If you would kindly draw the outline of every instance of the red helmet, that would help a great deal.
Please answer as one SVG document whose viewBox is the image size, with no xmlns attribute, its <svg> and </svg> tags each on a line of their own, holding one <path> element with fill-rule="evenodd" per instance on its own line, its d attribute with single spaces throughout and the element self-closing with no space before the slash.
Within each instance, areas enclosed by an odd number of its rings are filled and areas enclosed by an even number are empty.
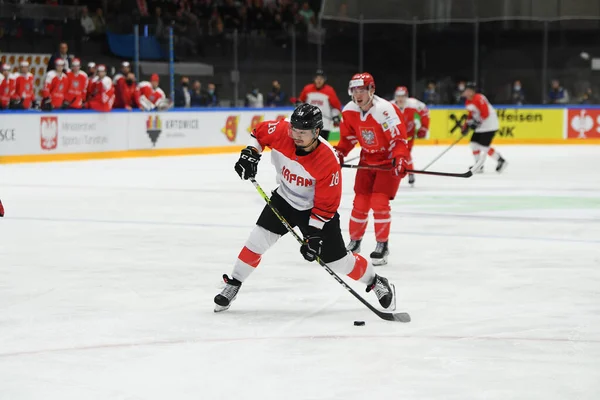
<svg viewBox="0 0 600 400">
<path fill-rule="evenodd" d="M 395 92 L 395 96 L 404 96 L 408 97 L 409 93 L 407 88 L 403 86 L 400 86 L 396 88 Z"/>
<path fill-rule="evenodd" d="M 353 95 L 351 92 L 353 88 L 357 88 L 364 87 L 368 89 L 375 89 L 375 84 L 374 79 L 371 74 L 366 72 L 354 74 L 349 83 L 348 91 L 349 95 Z"/>
</svg>

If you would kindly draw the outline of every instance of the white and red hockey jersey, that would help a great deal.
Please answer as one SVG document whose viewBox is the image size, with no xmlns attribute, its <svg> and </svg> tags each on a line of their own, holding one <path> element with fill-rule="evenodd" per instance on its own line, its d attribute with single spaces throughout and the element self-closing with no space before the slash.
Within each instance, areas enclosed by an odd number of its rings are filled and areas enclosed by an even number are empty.
<svg viewBox="0 0 600 400">
<path fill-rule="evenodd" d="M 415 98 L 407 98 L 403 108 L 394 103 L 399 109 L 406 128 L 407 136 L 408 140 L 412 140 L 416 137 L 423 138 L 427 137 L 429 129 L 429 123 L 430 119 L 429 115 L 429 111 L 425 103 L 422 102 Z"/>
<path fill-rule="evenodd" d="M 298 210 L 311 210 L 309 225 L 321 229 L 323 225 L 334 217 L 340 205 L 342 184 L 341 168 L 336 154 L 332 146 L 323 139 L 319 138 L 320 143 L 312 152 L 302 155 L 298 154 L 293 139 L 289 136 L 290 122 L 283 120 L 261 122 L 253 131 L 252 138 L 249 144 L 260 152 L 266 147 L 272 148 L 271 161 L 275 167 L 277 174 L 277 181 L 280 186 L 277 191 L 291 206 Z"/>
<path fill-rule="evenodd" d="M 114 91 L 114 87 L 112 81 L 109 77 L 105 76 L 101 78 L 97 75 L 90 84 L 93 85 L 91 93 L 91 97 L 88 102 L 88 108 L 103 112 L 111 111 L 112 109 L 115 98 Z"/>
<path fill-rule="evenodd" d="M 14 93 L 16 83 L 14 74 L 11 73 L 7 76 L 0 74 L 0 104 L 4 110 L 5 109 L 8 108 L 11 99 Z"/>
<path fill-rule="evenodd" d="M 81 109 L 87 95 L 88 79 L 87 74 L 81 70 L 76 73 L 72 71 L 67 73 L 69 83 L 67 93 L 65 97 L 65 100 L 70 103 L 70 108 Z"/>
<path fill-rule="evenodd" d="M 23 109 L 28 109 L 32 107 L 32 103 L 35 98 L 34 77 L 32 73 L 28 72 L 24 74 L 22 73 L 15 74 L 15 89 L 13 95 L 13 99 L 21 101 Z"/>
<path fill-rule="evenodd" d="M 58 108 L 62 107 L 68 87 L 68 78 L 65 72 L 58 73 L 56 70 L 52 70 L 47 73 L 44 87 L 42 91 L 42 98 L 51 98 L 51 103 L 54 108 Z"/>
<path fill-rule="evenodd" d="M 485 96 L 477 92 L 471 100 L 467 100 L 465 104 L 468 112 L 468 119 L 478 121 L 481 123 L 475 130 L 475 132 L 491 132 L 499 130 L 499 121 L 496 112 L 494 108 Z"/>
<path fill-rule="evenodd" d="M 408 158 L 409 154 L 407 143 L 406 127 L 402 122 L 399 108 L 390 102 L 375 95 L 373 99 L 373 106 L 365 113 L 352 101 L 345 106 L 342 112 L 343 118 L 340 127 L 340 140 L 336 147 L 345 157 L 359 142 L 361 147 L 361 163 L 372 165 L 378 165 L 391 162 L 391 160 L 401 157 Z"/>
<path fill-rule="evenodd" d="M 166 96 L 163 90 L 159 86 L 155 89 L 153 88 L 151 83 L 147 81 L 141 81 L 137 87 L 136 102 L 141 109 L 148 111 L 160 106 L 162 102 L 166 101 Z"/>
<path fill-rule="evenodd" d="M 300 101 L 316 106 L 321 110 L 323 117 L 323 130 L 331 131 L 334 127 L 333 122 L 333 117 L 338 116 L 341 114 L 342 105 L 334 89 L 330 85 L 324 84 L 319 90 L 313 82 L 304 87 L 299 97 Z"/>
</svg>

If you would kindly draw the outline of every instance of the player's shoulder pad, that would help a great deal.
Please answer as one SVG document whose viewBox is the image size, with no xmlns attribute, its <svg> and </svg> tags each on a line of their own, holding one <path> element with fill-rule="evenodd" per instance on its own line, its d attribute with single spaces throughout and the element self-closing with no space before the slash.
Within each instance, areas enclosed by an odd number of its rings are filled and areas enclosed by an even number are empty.
<svg viewBox="0 0 600 400">
<path fill-rule="evenodd" d="M 373 101 L 375 105 L 375 112 L 372 114 L 374 119 L 380 124 L 384 130 L 387 130 L 402 123 L 398 114 L 398 108 L 388 101 L 377 96 L 375 96 Z"/>
<path fill-rule="evenodd" d="M 52 78 L 57 76 L 57 74 L 56 70 L 50 70 L 52 71 L 48 71 L 46 75 L 47 78 Z"/>
<path fill-rule="evenodd" d="M 142 81 L 138 83 L 137 88 L 140 89 L 145 87 L 149 87 L 151 86 L 150 82 L 146 81 Z"/>
<path fill-rule="evenodd" d="M 164 97 L 166 97 L 165 93 L 159 86 L 158 88 L 157 86 L 156 91 L 159 93 Z"/>
<path fill-rule="evenodd" d="M 407 107 L 413 108 L 414 109 L 421 110 L 427 106 L 424 103 L 417 99 L 412 97 L 407 99 Z"/>
<path fill-rule="evenodd" d="M 342 112 L 343 113 L 348 111 L 349 112 L 356 112 L 360 113 L 361 111 L 359 107 L 355 102 L 351 100 L 343 107 Z"/>
<path fill-rule="evenodd" d="M 319 169 L 324 175 L 328 175 L 333 172 L 340 170 L 341 166 L 340 167 L 339 159 L 332 145 L 327 141 L 321 137 L 319 137 L 320 144 L 317 148 L 318 153 L 316 159 L 320 167 Z"/>
</svg>

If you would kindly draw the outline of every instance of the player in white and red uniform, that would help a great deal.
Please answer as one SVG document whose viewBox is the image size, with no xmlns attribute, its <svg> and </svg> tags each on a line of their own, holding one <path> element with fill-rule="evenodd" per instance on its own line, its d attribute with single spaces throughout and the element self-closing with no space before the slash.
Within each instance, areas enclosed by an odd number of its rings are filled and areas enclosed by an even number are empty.
<svg viewBox="0 0 600 400">
<path fill-rule="evenodd" d="M 272 193 L 271 202 L 292 227 L 298 226 L 305 239 L 299 251 L 307 261 L 314 261 L 318 257 L 333 270 L 365 284 L 368 292 L 374 289 L 380 303 L 385 309 L 395 305 L 394 287 L 385 278 L 378 276 L 365 258 L 346 250 L 340 228 L 338 210 L 342 193 L 341 170 L 336 153 L 329 143 L 319 136 L 323 124 L 321 111 L 317 107 L 303 103 L 293 112 L 290 122 L 283 120 L 261 122 L 253 131 L 249 146 L 243 150 L 234 169 L 243 180 L 255 178 L 261 152 L 267 147 L 271 148 L 271 161 L 276 168 L 279 187 Z M 236 261 L 231 278 L 224 274 L 225 287 L 215 298 L 215 311 L 226 311 L 237 295 L 242 284 L 258 266 L 262 256 L 280 237 L 289 231 L 267 205 L 259 217 L 256 225 Z"/>
<path fill-rule="evenodd" d="M 121 72 L 114 75 L 113 80 L 113 84 L 115 88 L 115 101 L 114 108 L 125 108 L 124 100 L 121 94 L 126 88 L 127 84 L 126 83 L 127 77 L 130 72 L 130 63 L 126 61 L 121 63 Z"/>
<path fill-rule="evenodd" d="M 400 110 L 390 102 L 375 95 L 375 81 L 369 73 L 354 74 L 349 84 L 349 93 L 353 99 L 344 108 L 342 112 L 343 118 L 340 127 L 340 141 L 336 147 L 341 161 L 359 142 L 361 146 L 360 165 L 366 167 L 370 166 L 389 167 L 389 170 L 358 169 L 354 186 L 355 196 L 349 225 L 351 241 L 347 249 L 354 252 L 359 252 L 361 242 L 366 230 L 369 212 L 373 210 L 374 223 L 377 246 L 370 256 L 374 265 L 386 265 L 389 252 L 388 244 L 391 222 L 391 213 L 390 200 L 394 199 L 402 179 L 406 174 L 408 160 L 410 156 L 407 144 L 406 129 L 401 119 Z"/>
<path fill-rule="evenodd" d="M 0 74 L 0 109 L 8 109 L 10 105 L 11 98 L 13 95 L 15 88 L 15 78 L 11 71 L 11 65 L 7 64 L 2 64 L 2 71 Z"/>
<path fill-rule="evenodd" d="M 55 64 L 55 70 L 48 71 L 46 75 L 45 84 L 42 93 L 42 110 L 50 110 L 62 107 L 64 102 L 66 93 L 68 88 L 68 78 L 65 72 L 63 72 L 65 61 L 62 59 L 56 59 Z"/>
<path fill-rule="evenodd" d="M 149 111 L 158 107 L 163 109 L 167 100 L 164 91 L 159 86 L 159 78 L 158 74 L 152 74 L 150 81 L 143 81 L 138 84 L 136 96 L 136 102 L 141 110 Z"/>
<path fill-rule="evenodd" d="M 491 145 L 493 139 L 499 127 L 499 122 L 495 109 L 484 95 L 476 92 L 476 84 L 472 82 L 468 82 L 462 96 L 466 98 L 466 106 L 468 113 L 467 120 L 462 128 L 462 134 L 466 135 L 470 128 L 474 130 L 470 143 L 475 161 L 472 172 L 482 173 L 486 157 L 488 155 L 497 161 L 496 171 L 501 172 L 507 165 L 506 161 Z"/>
<path fill-rule="evenodd" d="M 106 75 L 106 67 L 103 65 L 98 65 L 97 70 L 97 75 L 91 84 L 93 85 L 91 97 L 88 102 L 87 107 L 96 111 L 105 112 L 111 111 L 115 98 L 112 80 Z"/>
<path fill-rule="evenodd" d="M 85 102 L 89 101 L 90 97 L 91 98 L 93 86 L 92 84 L 96 78 L 97 76 L 97 66 L 95 62 L 89 62 L 87 65 L 88 84 L 87 88 L 87 92 Z"/>
<path fill-rule="evenodd" d="M 325 83 L 326 77 L 322 70 L 317 70 L 313 83 L 306 85 L 303 89 L 299 97 L 300 102 L 307 103 L 319 107 L 323 114 L 324 122 L 324 126 L 321 135 L 325 140 L 328 140 L 330 131 L 335 127 L 340 126 L 342 105 L 333 87 Z"/>
<path fill-rule="evenodd" d="M 87 96 L 88 78 L 87 74 L 83 71 L 81 71 L 81 63 L 78 58 L 74 58 L 72 62 L 72 69 L 67 74 L 69 82 L 67 92 L 65 98 L 65 103 L 63 108 L 79 109 L 83 108 L 83 104 Z"/>
<path fill-rule="evenodd" d="M 395 96 L 395 100 L 394 104 L 399 108 L 403 121 L 406 127 L 409 154 L 408 165 L 408 169 L 414 169 L 412 154 L 412 150 L 414 143 L 416 137 L 421 138 L 426 138 L 429 131 L 429 111 L 426 104 L 415 98 L 409 97 L 408 89 L 404 86 L 396 87 Z M 414 174 L 410 173 L 408 175 L 410 185 L 414 185 L 415 179 Z"/>
<path fill-rule="evenodd" d="M 30 109 L 35 101 L 34 85 L 34 76 L 29 71 L 29 63 L 26 61 L 21 61 L 19 73 L 16 74 L 15 87 L 11 104 L 11 109 Z"/>
</svg>

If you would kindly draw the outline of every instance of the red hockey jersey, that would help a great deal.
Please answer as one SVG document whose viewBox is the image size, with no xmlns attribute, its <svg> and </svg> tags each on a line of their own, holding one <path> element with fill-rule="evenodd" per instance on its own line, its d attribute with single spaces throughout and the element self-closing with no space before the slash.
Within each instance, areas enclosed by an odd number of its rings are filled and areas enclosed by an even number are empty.
<svg viewBox="0 0 600 400">
<path fill-rule="evenodd" d="M 114 87 L 112 81 L 109 77 L 106 76 L 102 78 L 96 77 L 91 84 L 93 85 L 91 97 L 88 102 L 88 108 L 103 112 L 107 112 L 112 109 L 115 97 L 114 92 Z"/>
<path fill-rule="evenodd" d="M 12 73 L 5 77 L 4 74 L 0 74 L 0 103 L 3 109 L 5 109 L 9 107 L 11 97 L 13 96 L 15 88 L 15 77 Z"/>
<path fill-rule="evenodd" d="M 298 210 L 311 210 L 309 225 L 321 229 L 323 225 L 334 217 L 339 207 L 342 187 L 340 165 L 333 147 L 320 137 L 318 146 L 312 152 L 302 155 L 297 154 L 293 139 L 289 136 L 290 122 L 283 120 L 261 122 L 254 130 L 249 145 L 256 148 L 261 152 L 266 147 L 272 148 L 271 161 L 276 169 L 279 187 L 277 191 L 291 206 Z"/>
<path fill-rule="evenodd" d="M 69 83 L 67 92 L 65 98 L 70 104 L 70 108 L 81 109 L 84 101 L 87 95 L 88 78 L 86 73 L 83 71 L 79 71 L 75 73 L 71 71 L 67 73 Z"/>
<path fill-rule="evenodd" d="M 499 130 L 499 121 L 495 109 L 484 95 L 477 93 L 471 100 L 467 100 L 465 104 L 466 108 L 468 111 L 468 119 L 478 121 L 481 123 L 475 130 L 475 132 L 493 132 Z"/>
<path fill-rule="evenodd" d="M 427 137 L 429 130 L 429 123 L 430 119 L 429 115 L 429 111 L 426 104 L 414 98 L 407 98 L 404 107 L 400 108 L 397 104 L 394 103 L 398 108 L 403 121 L 406 127 L 407 135 L 408 140 L 412 140 L 415 136 L 421 138 Z"/>
<path fill-rule="evenodd" d="M 163 90 L 159 87 L 153 90 L 151 83 L 147 81 L 143 81 L 138 84 L 136 96 L 136 102 L 139 108 L 149 111 L 159 106 L 160 103 L 166 99 L 166 96 Z"/>
<path fill-rule="evenodd" d="M 336 148 L 346 156 L 359 142 L 361 147 L 361 163 L 375 165 L 390 163 L 392 159 L 409 156 L 407 145 L 406 127 L 402 122 L 399 109 L 390 102 L 375 95 L 373 101 L 373 106 L 365 113 L 353 102 L 349 102 L 342 111 L 343 118 L 340 128 L 340 140 Z"/>
<path fill-rule="evenodd" d="M 44 87 L 42 93 L 42 98 L 51 98 L 51 103 L 54 108 L 58 108 L 62 107 L 68 87 L 68 79 L 67 75 L 63 71 L 59 74 L 56 70 L 52 70 L 47 73 Z"/>
<path fill-rule="evenodd" d="M 332 120 L 334 116 L 339 116 L 341 112 L 342 106 L 340 100 L 339 100 L 335 91 L 330 85 L 325 84 L 319 90 L 313 82 L 304 87 L 299 97 L 300 101 L 316 106 L 321 110 L 323 117 L 324 130 L 330 131 L 334 128 Z"/>
<path fill-rule="evenodd" d="M 25 74 L 21 74 L 23 73 L 16 74 L 15 89 L 13 95 L 13 99 L 21 101 L 24 109 L 28 109 L 31 108 L 33 100 L 35 99 L 34 84 L 34 75 L 28 72 Z"/>
</svg>

